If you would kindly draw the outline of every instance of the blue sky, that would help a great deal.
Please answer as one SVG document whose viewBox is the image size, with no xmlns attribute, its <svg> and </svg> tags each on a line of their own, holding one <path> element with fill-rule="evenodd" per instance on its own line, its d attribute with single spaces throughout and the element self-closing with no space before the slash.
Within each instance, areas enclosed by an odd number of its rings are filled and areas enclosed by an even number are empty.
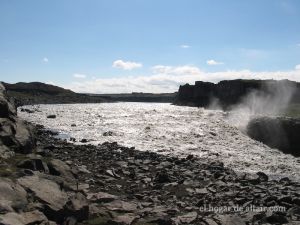
<svg viewBox="0 0 300 225">
<path fill-rule="evenodd" d="M 175 91 L 179 85 L 188 82 L 192 83 L 196 80 L 205 80 L 215 82 L 224 79 L 249 78 L 269 78 L 280 79 L 287 78 L 300 81 L 300 0 L 226 0 L 68 0 L 28 0 L 24 1 L 14 0 L 0 0 L 0 79 L 7 82 L 30 81 L 38 81 L 52 83 L 80 92 L 112 93 L 137 91 L 154 92 L 164 92 Z"/>
</svg>

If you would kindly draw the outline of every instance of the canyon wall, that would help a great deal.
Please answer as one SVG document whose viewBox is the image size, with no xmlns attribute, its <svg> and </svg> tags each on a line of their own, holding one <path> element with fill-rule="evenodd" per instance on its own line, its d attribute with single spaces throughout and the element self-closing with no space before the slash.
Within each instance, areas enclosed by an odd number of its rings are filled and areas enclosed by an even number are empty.
<svg viewBox="0 0 300 225">
<path fill-rule="evenodd" d="M 276 81 L 274 80 L 243 80 L 240 79 L 236 80 L 229 80 L 221 81 L 216 84 L 208 82 L 198 81 L 195 82 L 195 85 L 191 85 L 187 84 L 180 86 L 177 97 L 175 100 L 174 104 L 178 105 L 182 105 L 202 107 L 208 107 L 212 104 L 217 102 L 219 106 L 223 109 L 227 109 L 236 104 L 240 103 L 246 96 L 255 91 L 257 91 L 261 94 L 272 95 L 274 94 L 274 90 L 278 89 L 278 87 L 287 86 L 295 88 L 291 97 L 291 102 L 296 103 L 300 103 L 300 83 L 295 82 L 287 80 Z"/>
</svg>

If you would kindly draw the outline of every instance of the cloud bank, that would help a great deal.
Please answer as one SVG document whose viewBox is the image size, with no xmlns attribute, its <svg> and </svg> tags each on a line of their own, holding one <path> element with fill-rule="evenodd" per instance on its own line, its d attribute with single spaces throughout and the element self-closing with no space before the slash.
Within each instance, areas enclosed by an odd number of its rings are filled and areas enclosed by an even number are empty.
<svg viewBox="0 0 300 225">
<path fill-rule="evenodd" d="M 119 60 L 115 60 L 117 61 L 114 61 L 112 66 L 115 68 L 126 70 L 130 70 L 138 68 L 141 68 L 142 66 L 142 64 L 140 63 L 128 61 Z"/>
<path fill-rule="evenodd" d="M 118 78 L 102 78 L 98 79 L 96 78 L 89 80 L 87 79 L 79 82 L 75 81 L 68 85 L 65 85 L 64 87 L 80 93 L 121 93 L 142 92 L 161 93 L 174 92 L 178 90 L 179 86 L 187 83 L 192 84 L 196 81 L 202 80 L 216 83 L 222 80 L 243 79 L 277 79 L 275 80 L 287 79 L 300 82 L 300 70 L 298 69 L 287 71 L 268 71 L 256 72 L 248 70 L 232 70 L 216 72 L 206 72 L 201 70 L 197 67 L 188 65 L 175 67 L 173 66 L 158 65 L 153 67 L 151 75 L 130 76 Z"/>
</svg>

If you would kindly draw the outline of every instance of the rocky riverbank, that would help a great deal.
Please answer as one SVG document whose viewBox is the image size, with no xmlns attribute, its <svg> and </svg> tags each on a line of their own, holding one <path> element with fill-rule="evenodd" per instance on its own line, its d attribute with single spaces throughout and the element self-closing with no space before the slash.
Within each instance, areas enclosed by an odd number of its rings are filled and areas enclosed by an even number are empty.
<svg viewBox="0 0 300 225">
<path fill-rule="evenodd" d="M 203 225 L 262 224 L 299 224 L 300 218 L 300 184 L 287 178 L 283 178 L 279 180 L 270 180 L 268 176 L 262 172 L 255 174 L 238 173 L 225 167 L 222 162 L 201 159 L 191 155 L 185 158 L 166 156 L 155 153 L 138 151 L 134 149 L 121 146 L 116 143 L 104 143 L 97 146 L 86 144 L 76 145 L 68 141 L 56 139 L 53 132 L 45 130 L 40 126 L 36 126 L 31 129 L 24 122 L 21 130 L 26 130 L 26 135 L 20 135 L 16 123 L 17 119 L 13 106 L 3 97 L 1 103 L 1 109 L 7 109 L 1 116 L 1 121 L 11 121 L 12 125 L 11 133 L 6 123 L 1 123 L 1 128 L 0 197 L 0 224 L 10 225 L 53 224 L 136 225 L 146 225 L 199 224 Z M 13 142 L 6 142 L 9 136 Z"/>
</svg>

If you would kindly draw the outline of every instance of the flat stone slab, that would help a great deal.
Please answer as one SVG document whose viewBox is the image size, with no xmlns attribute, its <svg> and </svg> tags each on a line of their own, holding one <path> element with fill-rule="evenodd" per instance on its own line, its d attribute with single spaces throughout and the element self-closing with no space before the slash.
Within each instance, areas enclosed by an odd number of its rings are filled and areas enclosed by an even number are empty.
<svg viewBox="0 0 300 225">
<path fill-rule="evenodd" d="M 53 209 L 57 210 L 62 209 L 65 205 L 68 199 L 68 197 L 66 193 L 62 191 L 61 190 L 58 184 L 50 180 L 45 179 L 38 176 L 27 176 L 18 179 L 18 183 L 27 189 L 30 189 L 38 199 L 46 203 Z"/>
<path fill-rule="evenodd" d="M 12 212 L 2 215 L 0 215 L 0 224 L 9 225 L 23 225 L 40 224 L 48 222 L 48 220 L 44 214 L 42 212 L 35 210 L 36 211 L 27 212 L 19 214 L 14 212 Z"/>
<path fill-rule="evenodd" d="M 109 203 L 106 203 L 104 206 L 109 210 L 121 212 L 133 212 L 137 210 L 137 205 L 134 203 L 127 202 L 119 200 L 116 200 Z"/>
<path fill-rule="evenodd" d="M 118 197 L 114 195 L 109 194 L 104 192 L 99 192 L 95 193 L 89 193 L 87 197 L 87 199 L 92 201 L 95 202 L 105 202 L 105 203 L 113 201 L 118 199 Z"/>
</svg>

